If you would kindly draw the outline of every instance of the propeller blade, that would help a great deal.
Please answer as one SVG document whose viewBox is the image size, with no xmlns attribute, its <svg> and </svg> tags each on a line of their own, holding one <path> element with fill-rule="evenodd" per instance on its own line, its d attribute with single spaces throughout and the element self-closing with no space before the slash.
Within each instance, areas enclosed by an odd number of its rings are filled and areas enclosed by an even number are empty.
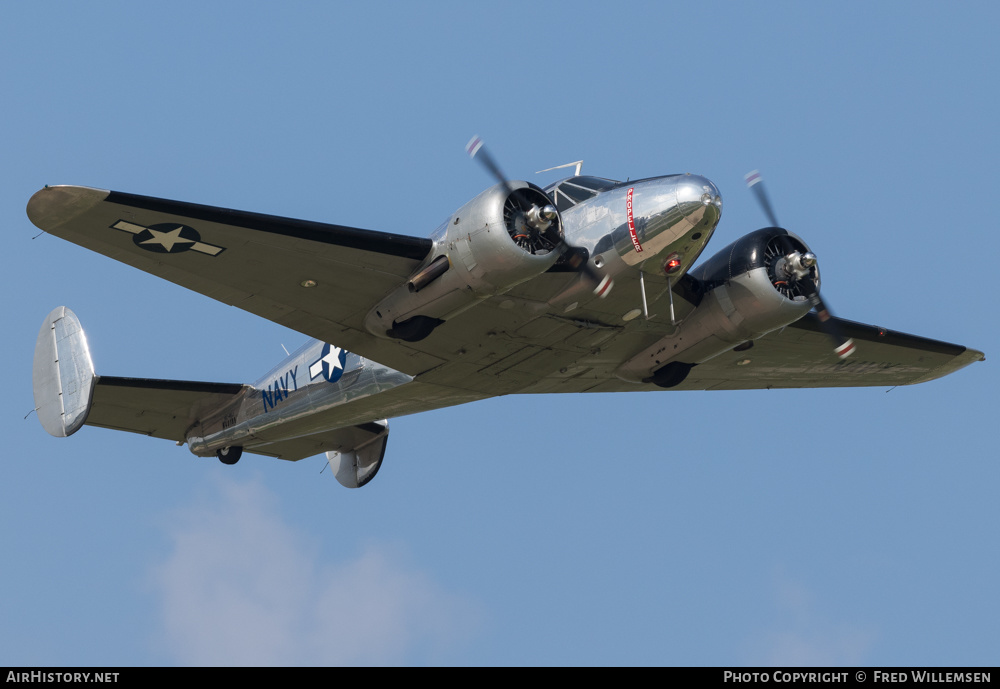
<svg viewBox="0 0 1000 689">
<path fill-rule="evenodd" d="M 607 296 L 614 284 L 610 276 L 598 273 L 589 263 L 589 253 L 585 248 L 572 246 L 564 238 L 556 249 L 566 262 L 573 268 L 587 277 L 595 286 L 593 293 L 602 299 Z M 503 185 L 508 196 L 516 191 L 511 187 L 509 182 L 485 147 L 479 135 L 472 137 L 466 146 L 466 150 L 472 160 L 478 159 L 496 180 Z"/>
<path fill-rule="evenodd" d="M 844 359 L 853 354 L 856 348 L 853 339 L 845 337 L 841 329 L 827 306 L 820 296 L 814 280 L 806 279 L 802 281 L 808 292 L 807 298 L 815 307 L 824 333 L 834 342 L 834 352 L 840 359 Z"/>
<path fill-rule="evenodd" d="M 508 195 L 514 191 L 510 186 L 509 182 L 485 147 L 481 138 L 477 135 L 470 140 L 466 147 L 466 150 L 472 160 L 478 159 L 487 169 L 499 183 L 503 184 Z"/>
<path fill-rule="evenodd" d="M 825 303 L 819 295 L 818 285 L 812 277 L 804 276 L 795 278 L 793 275 L 792 279 L 798 279 L 805 289 L 807 298 L 817 312 L 823 332 L 833 341 L 835 354 L 842 360 L 849 356 L 856 350 L 853 339 L 845 337 L 840 327 Z M 747 186 L 757 199 L 770 223 L 775 227 L 780 227 L 763 184 L 762 177 L 758 169 L 745 174 Z M 784 234 L 779 237 L 784 256 L 789 259 L 794 255 L 798 256 L 798 251 L 788 234 Z M 816 259 L 813 254 L 807 252 L 804 256 L 810 262 L 803 266 L 801 258 L 797 260 L 799 267 L 795 272 L 801 275 L 800 271 L 807 267 L 815 266 Z"/>
<path fill-rule="evenodd" d="M 745 179 L 748 187 L 757 199 L 771 225 L 776 227 L 780 226 L 770 203 L 769 198 L 764 187 L 762 178 L 758 170 L 753 170 L 745 175 Z"/>
</svg>

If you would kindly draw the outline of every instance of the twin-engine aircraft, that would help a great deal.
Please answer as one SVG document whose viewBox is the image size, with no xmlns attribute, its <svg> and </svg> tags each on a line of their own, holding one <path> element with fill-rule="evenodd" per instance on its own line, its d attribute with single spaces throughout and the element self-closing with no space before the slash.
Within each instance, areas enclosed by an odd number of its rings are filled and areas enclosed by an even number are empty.
<svg viewBox="0 0 1000 689">
<path fill-rule="evenodd" d="M 336 479 L 347 488 L 365 486 L 380 469 L 388 438 L 388 418 L 509 394 L 869 386 L 891 386 L 929 381 L 985 358 L 980 351 L 835 318 L 821 298 L 818 261 L 801 238 L 780 227 L 756 172 L 746 178 L 772 225 L 747 234 L 693 268 L 721 218 L 722 198 L 714 183 L 698 175 L 680 174 L 623 182 L 577 174 L 545 187 L 506 179 L 477 138 L 467 149 L 499 181 L 453 213 L 426 239 L 76 186 L 47 186 L 32 196 L 26 210 L 31 221 L 44 231 L 315 338 L 251 385 L 96 376 L 81 323 L 66 306 L 51 311 L 38 333 L 33 370 L 36 409 L 43 427 L 54 436 L 69 436 L 86 424 L 185 442 L 192 453 L 234 465 L 244 451 L 293 461 L 325 452 Z"/>
</svg>

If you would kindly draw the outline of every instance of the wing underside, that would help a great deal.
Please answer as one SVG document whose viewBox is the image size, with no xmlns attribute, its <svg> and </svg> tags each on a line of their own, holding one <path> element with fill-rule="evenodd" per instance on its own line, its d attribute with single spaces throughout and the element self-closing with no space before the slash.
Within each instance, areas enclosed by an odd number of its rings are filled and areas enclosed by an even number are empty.
<svg viewBox="0 0 1000 689">
<path fill-rule="evenodd" d="M 730 351 L 694 368 L 680 388 L 715 390 L 777 388 L 889 386 L 916 384 L 945 376 L 971 363 L 985 359 L 981 352 L 957 345 L 889 330 L 885 328 L 837 319 L 845 336 L 855 339 L 857 350 L 850 358 L 840 360 L 832 354 L 829 337 L 821 330 L 817 315 L 809 314 L 798 322 L 757 340 L 752 348 L 741 351 Z"/>
<path fill-rule="evenodd" d="M 401 343 L 376 338 L 364 329 L 364 319 L 370 309 L 411 275 L 432 249 L 432 240 L 82 187 L 59 186 L 42 188 L 30 199 L 27 210 L 30 221 L 45 231 L 152 274 L 326 342 L 332 342 L 411 375 L 439 365 L 443 360 Z"/>
<path fill-rule="evenodd" d="M 817 315 L 811 313 L 799 321 L 754 341 L 751 347 L 731 350 L 693 367 L 685 379 L 670 390 L 747 390 L 751 389 L 892 386 L 915 384 L 939 378 L 985 358 L 982 352 L 962 346 L 841 319 L 837 321 L 846 336 L 854 339 L 857 346 L 856 354 L 842 361 L 832 354 L 829 338 L 821 330 Z M 624 391 L 642 389 L 659 390 L 656 386 L 632 384 L 617 380 L 597 383 L 586 390 L 596 392 Z"/>
</svg>

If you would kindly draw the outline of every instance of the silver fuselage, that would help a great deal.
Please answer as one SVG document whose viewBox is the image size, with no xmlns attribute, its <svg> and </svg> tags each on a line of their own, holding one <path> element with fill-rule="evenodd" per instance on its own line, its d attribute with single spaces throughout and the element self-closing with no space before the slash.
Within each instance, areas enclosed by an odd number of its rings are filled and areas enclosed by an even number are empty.
<svg viewBox="0 0 1000 689">
<path fill-rule="evenodd" d="M 357 355 L 314 340 L 302 347 L 256 382 L 230 404 L 206 414 L 191 430 L 187 438 L 190 450 L 197 455 L 212 455 L 218 448 L 232 445 L 253 446 L 290 438 L 307 436 L 330 429 L 329 417 L 346 405 L 359 402 L 412 381 L 412 377 Z"/>
</svg>

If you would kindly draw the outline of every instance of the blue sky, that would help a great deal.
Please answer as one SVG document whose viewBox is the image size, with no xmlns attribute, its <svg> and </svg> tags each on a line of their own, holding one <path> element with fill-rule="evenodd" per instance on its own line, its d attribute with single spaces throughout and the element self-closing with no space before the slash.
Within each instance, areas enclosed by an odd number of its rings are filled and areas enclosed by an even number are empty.
<svg viewBox="0 0 1000 689">
<path fill-rule="evenodd" d="M 997 176 L 997 7 L 989 3 L 415 3 L 110 3 L 5 3 L 0 10 L 0 208 L 7 245 L 4 275 L 7 391 L 2 397 L 5 444 L 0 497 L 0 663 L 16 665 L 377 664 L 931 665 L 996 664 L 1000 631 L 996 427 Z M 57 304 L 74 308 L 87 330 L 98 374 L 251 382 L 306 338 L 36 231 L 23 213 L 28 197 L 44 184 L 77 184 L 420 236 L 492 182 L 462 148 L 478 132 L 510 175 L 545 184 L 557 177 L 533 171 L 583 158 L 586 173 L 621 179 L 679 172 L 704 173 L 722 189 L 726 208 L 707 256 L 766 221 L 742 183 L 744 172 L 762 169 L 779 219 L 808 242 L 822 261 L 824 295 L 839 316 L 983 349 L 989 359 L 937 382 L 901 388 L 505 398 L 394 420 L 385 462 L 376 480 L 357 492 L 341 488 L 317 458 L 289 464 L 251 455 L 230 468 L 159 440 L 87 427 L 68 440 L 48 437 L 31 414 L 30 360 L 41 319 Z"/>
</svg>

